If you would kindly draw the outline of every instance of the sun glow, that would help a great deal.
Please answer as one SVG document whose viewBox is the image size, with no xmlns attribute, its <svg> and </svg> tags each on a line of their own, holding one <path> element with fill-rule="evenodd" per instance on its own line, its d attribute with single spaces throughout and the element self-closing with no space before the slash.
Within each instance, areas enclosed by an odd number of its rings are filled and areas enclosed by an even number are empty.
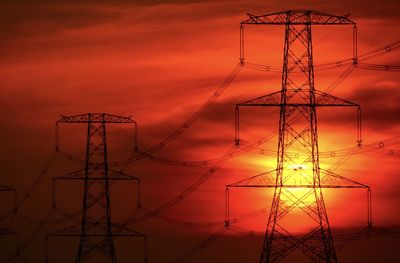
<svg viewBox="0 0 400 263">
<path fill-rule="evenodd" d="M 282 170 L 282 179 L 281 200 L 285 206 L 303 209 L 308 206 L 313 204 L 316 200 L 315 195 L 315 191 L 313 187 L 313 171 L 308 165 L 304 164 L 294 164 L 288 166 Z"/>
<path fill-rule="evenodd" d="M 282 169 L 282 185 L 288 187 L 299 187 L 304 186 L 313 185 L 313 171 L 308 165 L 304 164 L 292 164 Z"/>
<path fill-rule="evenodd" d="M 308 166 L 304 164 L 295 164 L 293 165 L 289 165 L 288 168 L 295 171 L 302 170 L 307 170 L 308 168 Z"/>
</svg>

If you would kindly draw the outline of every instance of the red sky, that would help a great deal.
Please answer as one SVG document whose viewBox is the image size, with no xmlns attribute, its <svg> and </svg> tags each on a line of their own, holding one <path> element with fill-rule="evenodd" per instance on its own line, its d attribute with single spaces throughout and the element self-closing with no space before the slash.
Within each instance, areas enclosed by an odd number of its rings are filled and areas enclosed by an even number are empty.
<svg viewBox="0 0 400 263">
<path fill-rule="evenodd" d="M 90 1 L 59 1 L 55 4 L 48 0 L 30 1 L 2 1 L 0 11 L 0 72 L 1 162 L 2 170 L 0 183 L 15 186 L 21 199 L 37 177 L 54 148 L 54 123 L 60 115 L 100 112 L 132 116 L 139 124 L 139 146 L 143 150 L 159 142 L 185 122 L 214 92 L 238 62 L 239 52 L 239 23 L 246 18 L 246 13 L 265 14 L 290 9 L 311 9 L 338 15 L 351 14 L 350 18 L 358 23 L 359 54 L 379 49 L 399 40 L 398 1 L 257 1 Z M 255 71 L 245 68 L 216 102 L 199 120 L 174 141 L 154 155 L 163 158 L 186 161 L 211 159 L 221 156 L 232 146 L 234 137 L 234 104 L 280 90 L 281 73 Z M 361 104 L 363 111 L 363 138 L 365 145 L 397 137 L 400 131 L 399 117 L 400 77 L 397 71 L 382 72 L 356 69 L 347 79 L 332 91 L 333 95 Z M 247 153 L 224 163 L 220 169 L 189 196 L 162 214 L 182 220 L 201 222 L 224 220 L 224 185 L 276 168 L 276 156 Z M 354 155 L 336 168 L 334 172 L 372 186 L 373 195 L 373 215 L 377 226 L 399 226 L 400 181 L 397 177 L 399 158 L 385 154 L 400 147 L 393 145 L 382 150 Z M 210 169 L 211 165 L 195 167 L 175 167 L 144 159 L 129 165 L 126 171 L 142 179 L 142 197 L 145 208 L 154 209 L 177 196 Z M 149 262 L 170 262 L 216 231 L 218 227 L 202 228 L 175 226 L 153 219 L 130 227 L 149 235 Z M 335 111 L 325 109 L 318 112 L 320 151 L 327 152 L 354 147 L 356 138 L 355 111 L 347 109 Z M 366 219 L 365 194 L 364 190 L 333 190 L 325 193 L 329 216 L 333 229 L 362 229 Z M 188 262 L 251 262 L 258 260 L 262 240 L 227 233 Z M 281 68 L 283 53 L 283 29 L 267 27 L 246 30 L 246 61 Z M 342 60 L 351 57 L 351 28 L 318 27 L 313 32 L 315 64 Z M 49 172 L 20 209 L 21 214 L 40 219 L 51 206 L 51 178 L 80 167 L 60 157 L 50 168 Z M 384 262 L 393 262 L 399 240 L 386 238 L 361 241 L 337 253 L 342 262 L 365 262 L 379 255 Z M 274 110 L 249 110 L 243 111 L 242 139 L 247 143 L 254 142 L 277 130 L 278 111 Z M 271 205 L 272 191 L 241 189 L 232 191 L 232 216 L 236 217 Z M 130 127 L 109 126 L 110 160 L 125 159 L 129 154 Z M 33 262 L 43 259 L 43 236 L 74 223 L 67 219 L 57 224 L 47 224 L 22 254 Z M 62 148 L 82 158 L 85 127 L 73 128 L 65 125 L 61 127 Z M 130 197 L 129 186 L 116 185 L 114 191 L 113 212 L 116 222 L 129 216 Z M 57 195 L 61 206 L 70 211 L 80 209 L 79 184 L 63 183 Z M 315 71 L 316 89 L 324 90 L 345 70 L 341 68 L 327 71 Z M 20 232 L 22 243 L 37 226 L 17 217 L 10 228 Z M 238 225 L 249 229 L 264 231 L 267 215 L 263 214 Z M 368 63 L 400 65 L 399 51 L 395 50 Z M 321 158 L 321 166 L 328 169 L 340 158 Z M 276 150 L 277 136 L 262 147 L 270 152 Z M 77 195 L 71 202 L 67 197 L 69 190 Z M 53 251 L 61 251 L 60 244 L 54 243 Z M 120 261 L 127 259 L 121 251 Z M 61 217 L 56 212 L 51 218 Z"/>
</svg>

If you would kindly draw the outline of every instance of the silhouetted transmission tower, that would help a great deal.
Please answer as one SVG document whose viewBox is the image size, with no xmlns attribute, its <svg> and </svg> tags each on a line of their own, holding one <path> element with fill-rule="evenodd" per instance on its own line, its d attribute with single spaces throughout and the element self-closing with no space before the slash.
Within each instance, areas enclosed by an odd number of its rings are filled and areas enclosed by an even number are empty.
<svg viewBox="0 0 400 263">
<path fill-rule="evenodd" d="M 14 197 L 14 204 L 13 211 L 16 212 L 17 210 L 17 193 L 15 188 L 11 186 L 8 186 L 0 184 L 0 192 L 7 193 L 13 193 Z"/>
<path fill-rule="evenodd" d="M 14 236 L 16 239 L 16 255 L 19 255 L 19 234 L 11 230 L 6 227 L 0 227 L 0 236 Z M 1 185 L 0 186 L 0 192 L 7 193 L 11 192 L 14 193 L 14 205 L 12 213 L 13 212 L 17 212 L 17 194 L 16 189 L 11 186 Z M 4 213 L 0 219 L 0 221 L 8 217 L 7 216 L 11 214 L 9 213 Z"/>
<path fill-rule="evenodd" d="M 312 46 L 312 25 L 353 25 L 353 63 L 357 64 L 356 29 L 356 24 L 344 16 L 337 16 L 311 11 L 300 11 L 296 10 L 258 16 L 249 15 L 249 18 L 241 23 L 241 60 L 244 64 L 243 25 L 285 25 L 284 56 L 282 78 L 282 87 L 280 91 L 256 98 L 236 105 L 236 144 L 239 145 L 239 107 L 244 106 L 275 106 L 280 108 L 279 128 L 277 158 L 277 166 L 276 170 L 258 175 L 227 186 L 226 191 L 228 200 L 227 222 L 229 226 L 229 187 L 270 187 L 275 189 L 261 255 L 260 262 L 276 262 L 281 260 L 297 248 L 314 262 L 337 262 L 333 240 L 321 188 L 366 188 L 368 192 L 368 225 L 371 226 L 370 201 L 370 191 L 369 187 L 338 175 L 328 170 L 323 170 L 320 166 L 318 148 L 317 119 L 316 107 L 356 107 L 358 111 L 358 136 L 357 143 L 361 147 L 360 110 L 359 105 L 315 89 Z M 292 220 L 288 220 L 287 215 L 295 210 L 304 215 L 303 219 L 310 218 L 311 231 L 302 237 L 298 237 L 290 231 Z"/>
<path fill-rule="evenodd" d="M 129 117 L 124 117 L 101 113 L 88 113 L 88 114 L 69 116 L 64 116 L 55 124 L 58 131 L 58 123 L 64 123 L 71 124 L 82 123 L 87 124 L 86 160 L 84 169 L 72 172 L 56 178 L 54 180 L 83 180 L 84 186 L 82 214 L 81 224 L 79 225 L 66 228 L 46 236 L 46 262 L 48 261 L 47 250 L 49 237 L 62 236 L 76 236 L 80 237 L 80 242 L 75 262 L 117 262 L 117 259 L 114 246 L 113 237 L 139 237 L 144 239 L 144 261 L 147 262 L 147 240 L 145 235 L 129 229 L 124 226 L 112 223 L 111 217 L 110 194 L 110 180 L 134 180 L 140 182 L 138 178 L 126 174 L 109 168 L 106 135 L 106 124 L 134 124 L 136 128 L 136 122 Z M 140 200 L 138 195 L 137 207 L 140 207 Z M 100 257 L 92 259 L 96 252 Z M 53 189 L 53 205 L 55 205 L 54 193 Z"/>
</svg>

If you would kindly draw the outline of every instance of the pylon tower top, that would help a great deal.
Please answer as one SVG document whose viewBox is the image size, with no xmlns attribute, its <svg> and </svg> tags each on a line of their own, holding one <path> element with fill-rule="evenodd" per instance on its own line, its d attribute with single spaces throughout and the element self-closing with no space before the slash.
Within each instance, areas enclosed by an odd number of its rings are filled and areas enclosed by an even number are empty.
<svg viewBox="0 0 400 263">
<path fill-rule="evenodd" d="M 305 25 L 303 24 L 322 25 L 348 24 L 356 24 L 346 16 L 348 15 L 341 16 L 333 15 L 315 11 L 307 10 L 286 10 L 288 11 L 279 12 L 263 15 L 257 15 L 248 14 L 249 18 L 241 23 L 244 24 L 273 24 L 277 25 L 292 24 Z"/>
<path fill-rule="evenodd" d="M 68 116 L 62 115 L 60 120 L 59 118 L 58 122 L 61 123 L 89 123 L 87 122 L 96 123 L 136 123 L 130 116 L 126 117 L 103 113 L 85 113 L 87 114 L 74 115 Z"/>
</svg>

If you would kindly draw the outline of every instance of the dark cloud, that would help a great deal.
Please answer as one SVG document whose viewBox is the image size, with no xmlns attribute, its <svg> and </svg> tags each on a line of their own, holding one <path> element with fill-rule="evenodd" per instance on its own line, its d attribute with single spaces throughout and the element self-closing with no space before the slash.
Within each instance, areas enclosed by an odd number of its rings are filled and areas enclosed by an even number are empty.
<svg viewBox="0 0 400 263">
<path fill-rule="evenodd" d="M 389 88 L 380 86 L 373 86 L 371 87 L 357 91 L 354 95 L 354 99 L 360 103 L 363 107 L 363 120 L 374 127 L 379 128 L 386 129 L 392 126 L 400 125 L 399 119 L 400 113 L 400 108 L 398 104 L 400 100 L 400 87 Z"/>
<path fill-rule="evenodd" d="M 206 2 L 208 1 L 190 0 L 115 0 L 111 2 L 114 4 L 120 4 L 143 5 L 148 5 L 169 4 L 185 4 L 201 2 Z M 54 4 L 54 1 L 48 0 L 36 0 L 32 1 L 24 0 L 5 0 L 1 2 L 8 5 L 17 4 L 23 5 L 32 3 L 35 4 Z M 110 1 L 106 0 L 87 0 L 83 1 L 75 0 L 61 0 L 56 2 L 59 4 L 110 4 Z M 229 0 L 208 0 L 211 2 L 226 2 Z"/>
<path fill-rule="evenodd" d="M 24 38 L 34 36 L 43 36 L 56 33 L 61 30 L 66 28 L 75 29 L 101 24 L 117 20 L 121 15 L 120 13 L 111 9 L 94 8 L 86 5 L 82 6 L 70 5 L 32 5 L 28 4 L 26 5 L 17 7 L 12 5 L 10 6 L 5 5 L 0 12 L 1 16 L 0 21 L 0 30 L 4 33 L 3 38 L 13 37 Z"/>
<path fill-rule="evenodd" d="M 153 22 L 167 22 L 178 20 L 183 23 L 189 20 L 195 21 L 217 17 L 221 18 L 233 15 L 246 17 L 247 12 L 258 14 L 269 13 L 291 9 L 313 9 L 339 15 L 352 13 L 355 19 L 360 18 L 367 19 L 392 17 L 397 18 L 397 11 L 400 5 L 397 0 L 388 0 L 380 2 L 378 6 L 374 0 L 362 1 L 322 1 L 318 3 L 314 1 L 294 1 L 288 4 L 280 1 L 265 3 L 265 1 L 254 1 L 250 4 L 246 1 L 228 1 L 224 0 L 216 1 L 170 1 L 164 0 L 128 1 L 83 1 L 67 0 L 57 1 L 56 5 L 54 1 L 42 0 L 30 1 L 24 0 L 10 1 L 6 0 L 1 2 L 0 23 L 3 34 L 14 30 L 28 34 L 36 22 L 43 30 L 50 34 L 55 27 L 78 28 L 117 20 L 129 13 L 131 21 L 148 23 Z M 149 9 L 143 13 L 143 8 L 160 7 L 154 14 Z M 179 9 L 186 6 L 190 7 L 185 10 Z"/>
</svg>

